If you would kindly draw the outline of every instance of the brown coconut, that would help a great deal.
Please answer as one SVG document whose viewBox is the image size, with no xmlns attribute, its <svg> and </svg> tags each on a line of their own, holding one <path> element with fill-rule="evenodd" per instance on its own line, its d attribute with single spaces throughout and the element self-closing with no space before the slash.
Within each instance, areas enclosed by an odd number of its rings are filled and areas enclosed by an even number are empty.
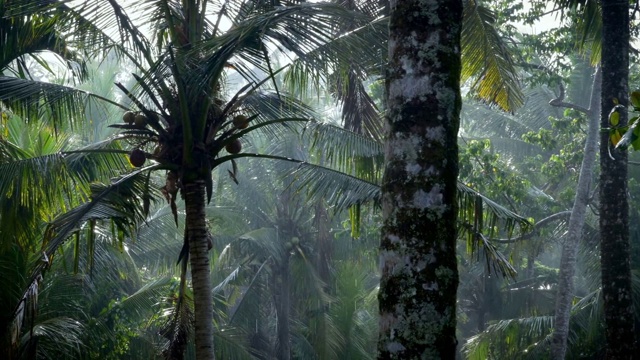
<svg viewBox="0 0 640 360">
<path fill-rule="evenodd" d="M 228 143 L 225 147 L 226 151 L 230 153 L 231 154 L 236 154 L 241 152 L 242 148 L 242 144 L 239 139 L 234 139 L 232 142 Z"/>
<path fill-rule="evenodd" d="M 132 165 L 136 167 L 140 167 L 143 166 L 146 160 L 146 156 L 144 152 L 142 150 L 138 149 L 133 149 L 135 150 L 132 150 L 129 156 L 129 160 Z"/>
</svg>

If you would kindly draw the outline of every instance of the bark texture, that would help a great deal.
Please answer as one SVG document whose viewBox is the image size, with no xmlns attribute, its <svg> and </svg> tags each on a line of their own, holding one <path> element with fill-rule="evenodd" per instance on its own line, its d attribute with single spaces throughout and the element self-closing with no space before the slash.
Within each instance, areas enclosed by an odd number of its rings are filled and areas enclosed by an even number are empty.
<svg viewBox="0 0 640 360">
<path fill-rule="evenodd" d="M 460 36 L 462 16 L 462 0 L 396 0 L 390 2 L 389 66 L 386 85 L 388 110 L 385 127 L 385 173 L 382 186 L 383 224 L 380 249 L 381 277 L 379 296 L 380 325 L 379 330 L 378 359 L 455 359 L 457 342 L 455 337 L 456 317 L 456 294 L 458 283 L 455 248 L 456 236 L 456 183 L 458 171 L 458 157 L 457 137 L 461 101 L 460 94 Z"/>
<path fill-rule="evenodd" d="M 186 212 L 186 226 L 188 235 L 189 251 L 192 279 L 194 302 L 195 332 L 196 360 L 215 360 L 213 340 L 213 306 L 208 247 L 205 207 L 205 184 L 203 180 L 196 180 L 184 183 L 184 196 Z"/>
<path fill-rule="evenodd" d="M 602 291 L 604 302 L 606 345 L 606 359 L 632 359 L 635 355 L 634 313 L 632 303 L 628 210 L 627 187 L 627 152 L 613 149 L 606 131 L 601 134 L 600 156 L 601 162 L 600 193 L 600 224 L 601 250 Z M 601 125 L 603 129 L 609 127 L 608 115 L 614 105 L 614 98 L 622 105 L 628 106 L 629 91 L 628 87 L 629 49 L 629 2 L 614 0 L 602 0 L 603 27 L 602 40 L 602 108 Z M 620 123 L 625 124 L 628 117 L 626 111 L 621 111 Z"/>
<path fill-rule="evenodd" d="M 587 112 L 588 122 L 588 131 L 584 147 L 584 153 L 573 206 L 568 226 L 568 233 L 563 245 L 556 298 L 554 325 L 551 348 L 551 358 L 555 360 L 564 360 L 567 349 L 567 340 L 569 328 L 570 315 L 574 291 L 574 278 L 577 258 L 578 245 L 582 235 L 585 221 L 586 211 L 589 201 L 589 194 L 591 186 L 591 181 L 596 160 L 599 128 L 601 88 L 601 71 L 598 67 L 595 71 L 589 108 Z"/>
</svg>

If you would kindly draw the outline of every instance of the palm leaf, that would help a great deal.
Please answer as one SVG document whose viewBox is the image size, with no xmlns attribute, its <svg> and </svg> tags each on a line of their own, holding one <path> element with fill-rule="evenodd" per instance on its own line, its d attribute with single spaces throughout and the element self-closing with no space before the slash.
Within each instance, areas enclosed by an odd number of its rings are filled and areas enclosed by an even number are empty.
<svg viewBox="0 0 640 360">
<path fill-rule="evenodd" d="M 68 48 L 66 42 L 59 34 L 56 29 L 56 18 L 42 13 L 29 16 L 13 16 L 7 9 L 10 4 L 3 0 L 0 4 L 0 31 L 2 42 L 2 51 L 0 54 L 0 72 L 6 69 L 15 60 L 20 59 L 24 63 L 24 56 L 28 54 L 38 59 L 38 62 L 45 63 L 37 57 L 39 52 L 49 51 L 56 54 L 67 61 L 78 61 L 77 54 Z"/>
<path fill-rule="evenodd" d="M 0 76 L 0 100 L 16 113 L 29 121 L 34 122 L 45 115 L 52 120 L 55 127 L 64 124 L 80 126 L 84 121 L 84 111 L 91 102 L 98 106 L 97 100 L 126 109 L 126 107 L 104 97 L 85 91 L 63 85 L 9 77 Z"/>
<path fill-rule="evenodd" d="M 505 111 L 513 112 L 523 104 L 524 98 L 519 88 L 517 74 L 509 51 L 494 26 L 495 16 L 490 10 L 474 1 L 469 1 L 464 8 L 463 18 L 465 19 L 461 37 L 461 50 L 463 67 L 461 77 L 463 83 L 475 76 L 475 80 L 472 83 L 472 90 L 479 98 L 487 102 L 496 104 Z"/>
</svg>

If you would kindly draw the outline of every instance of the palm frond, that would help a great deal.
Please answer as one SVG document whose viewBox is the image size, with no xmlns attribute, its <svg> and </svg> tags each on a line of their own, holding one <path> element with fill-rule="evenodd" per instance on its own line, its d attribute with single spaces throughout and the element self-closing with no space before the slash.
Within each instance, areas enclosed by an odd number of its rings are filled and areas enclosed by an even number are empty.
<svg viewBox="0 0 640 360">
<path fill-rule="evenodd" d="M 10 77 L 0 76 L 0 100 L 13 111 L 28 121 L 34 122 L 42 118 L 52 120 L 54 128 L 66 124 L 80 126 L 84 121 L 84 113 L 87 107 L 91 102 L 94 106 L 100 104 L 98 101 L 126 109 L 127 108 L 107 98 L 68 86 L 56 84 Z"/>
<path fill-rule="evenodd" d="M 303 132 L 303 142 L 308 144 L 316 156 L 318 164 L 349 174 L 354 175 L 372 182 L 377 182 L 381 178 L 382 168 L 383 148 L 380 142 L 334 125 L 317 122 L 309 122 Z"/>
<path fill-rule="evenodd" d="M 331 40 L 332 29 L 339 25 L 343 18 L 350 17 L 357 21 L 355 13 L 347 11 L 339 5 L 327 3 L 303 3 L 296 5 L 275 7 L 271 10 L 263 13 L 257 12 L 254 16 L 250 16 L 238 23 L 222 35 L 205 41 L 199 46 L 193 49 L 199 53 L 205 52 L 203 75 L 199 88 L 206 88 L 217 81 L 224 67 L 231 62 L 235 68 L 243 67 L 248 70 L 245 64 L 250 64 L 264 73 L 272 73 L 270 66 L 266 60 L 263 49 L 274 48 L 285 54 L 292 54 L 300 58 L 311 51 L 318 48 Z M 259 80 L 249 71 L 241 71 L 246 75 L 251 76 L 247 80 Z M 324 67 L 319 62 L 314 65 Z M 313 63 L 308 61 L 308 66 Z"/>
<path fill-rule="evenodd" d="M 51 265 L 51 261 L 61 245 L 87 221 L 106 220 L 112 220 L 119 231 L 125 234 L 129 232 L 131 225 L 140 222 L 143 218 L 141 206 L 135 199 L 135 194 L 141 191 L 146 184 L 142 169 L 121 178 L 109 186 L 94 183 L 92 200 L 56 217 L 49 225 L 45 233 L 45 238 L 42 246 L 43 250 L 32 269 L 29 281 L 21 298 L 25 299 L 16 307 L 11 318 L 21 317 L 26 303 L 38 293 L 38 289 L 44 273 Z"/>
<path fill-rule="evenodd" d="M 21 59 L 24 61 L 23 57 L 28 54 L 37 58 L 39 52 L 49 51 L 68 61 L 79 61 L 75 52 L 68 48 L 65 39 L 61 37 L 56 28 L 56 18 L 47 14 L 39 13 L 28 16 L 12 16 L 11 10 L 6 7 L 13 5 L 3 1 L 0 5 L 0 31 L 2 42 L 2 52 L 0 52 L 0 71 L 4 70 L 15 60 Z M 46 70 L 52 70 L 49 68 L 45 67 Z M 44 61 L 37 61 L 45 64 Z"/>
<path fill-rule="evenodd" d="M 380 188 L 378 184 L 371 182 L 325 167 L 308 163 L 302 163 L 295 167 L 291 167 L 290 175 L 294 180 L 293 184 L 299 191 L 304 189 L 309 197 L 310 201 L 323 199 L 334 207 L 336 211 L 345 210 L 352 206 L 373 201 L 377 204 L 380 199 Z"/>
<path fill-rule="evenodd" d="M 382 139 L 382 119 L 379 111 L 374 101 L 368 94 L 363 84 L 364 76 L 351 67 L 345 71 L 347 74 L 343 76 L 338 75 L 335 86 L 335 96 L 338 101 L 342 103 L 342 114 L 345 129 L 361 134 L 379 141 Z"/>
<path fill-rule="evenodd" d="M 602 44 L 602 23 L 601 6 L 600 2 L 591 0 L 554 0 L 555 8 L 560 10 L 563 16 L 566 15 L 577 20 L 577 27 L 576 32 L 578 36 L 578 49 L 584 54 L 590 54 L 591 65 L 597 64 L 600 60 Z"/>
<path fill-rule="evenodd" d="M 491 325 L 483 332 L 470 338 L 463 346 L 462 351 L 465 355 L 467 360 L 477 360 L 489 358 L 494 356 L 510 358 L 524 358 L 526 354 L 526 348 L 530 345 L 543 340 L 551 331 L 553 324 L 553 316 L 534 316 L 536 317 L 501 320 Z"/>
<path fill-rule="evenodd" d="M 463 83 L 473 77 L 472 90 L 479 98 L 487 102 L 496 104 L 505 111 L 513 112 L 523 104 L 524 97 L 520 89 L 516 70 L 511 58 L 511 54 L 494 26 L 495 16 L 490 10 L 474 1 L 469 1 L 464 8 L 463 17 L 465 21 L 462 29 L 461 50 L 463 67 L 461 77 Z"/>
<path fill-rule="evenodd" d="M 64 317 L 57 317 L 48 319 L 39 323 L 30 331 L 24 334 L 21 343 L 23 347 L 20 351 L 27 356 L 42 357 L 54 357 L 55 355 L 72 356 L 78 356 L 81 354 L 83 347 L 82 335 L 83 327 L 81 323 L 75 319 Z"/>
<path fill-rule="evenodd" d="M 32 245 L 26 245 L 42 237 L 42 229 L 41 222 L 48 212 L 63 211 L 74 205 L 87 199 L 89 195 L 88 183 L 95 180 L 116 175 L 118 169 L 129 169 L 127 161 L 118 154 L 118 145 L 110 141 L 93 144 L 74 152 L 62 151 L 68 142 L 64 136 L 56 137 L 46 128 L 9 127 L 12 137 L 18 137 L 19 143 L 14 144 L 8 140 L 0 140 L 0 215 L 0 225 L 7 230 L 9 225 L 13 230 L 6 232 L 26 249 Z"/>
<path fill-rule="evenodd" d="M 268 258 L 280 259 L 284 256 L 285 250 L 283 241 L 279 241 L 277 230 L 273 228 L 260 228 L 244 234 L 239 237 L 239 245 L 246 248 L 249 247 L 255 250 L 247 252 L 257 254 L 261 254 L 261 258 L 265 259 Z"/>
</svg>

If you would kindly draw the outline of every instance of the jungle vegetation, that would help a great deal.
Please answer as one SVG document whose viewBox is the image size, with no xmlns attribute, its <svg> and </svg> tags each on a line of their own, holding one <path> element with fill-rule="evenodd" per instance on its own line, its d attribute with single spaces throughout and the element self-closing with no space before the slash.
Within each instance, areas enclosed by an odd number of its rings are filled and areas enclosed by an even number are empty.
<svg viewBox="0 0 640 360">
<path fill-rule="evenodd" d="M 624 359 L 635 354 L 640 291 L 640 170 L 639 147 L 640 74 L 635 47 L 639 14 L 636 2 L 575 0 L 535 1 L 479 0 L 434 1 L 172 0 L 0 0 L 0 359 L 250 359 Z"/>
</svg>

